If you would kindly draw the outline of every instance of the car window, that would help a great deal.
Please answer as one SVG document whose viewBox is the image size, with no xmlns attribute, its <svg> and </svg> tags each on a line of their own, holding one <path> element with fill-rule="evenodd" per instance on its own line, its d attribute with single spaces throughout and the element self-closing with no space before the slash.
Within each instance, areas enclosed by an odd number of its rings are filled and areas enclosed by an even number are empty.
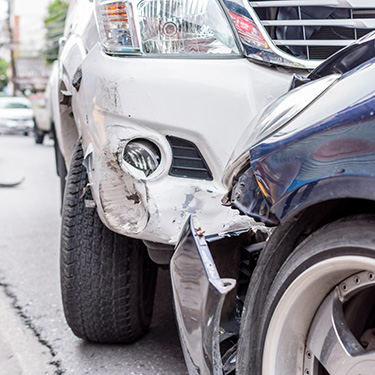
<svg viewBox="0 0 375 375">
<path fill-rule="evenodd" d="M 0 109 L 30 109 L 31 107 L 31 106 L 24 103 L 1 103 L 0 101 Z"/>
</svg>

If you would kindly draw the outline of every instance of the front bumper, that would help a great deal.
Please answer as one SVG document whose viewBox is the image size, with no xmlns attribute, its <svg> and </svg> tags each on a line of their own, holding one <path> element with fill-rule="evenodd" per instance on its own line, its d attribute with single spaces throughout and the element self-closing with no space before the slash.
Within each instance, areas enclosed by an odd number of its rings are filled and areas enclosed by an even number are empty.
<svg viewBox="0 0 375 375">
<path fill-rule="evenodd" d="M 220 200 L 225 191 L 221 178 L 225 165 L 242 132 L 252 117 L 268 102 L 288 89 L 292 76 L 253 64 L 243 58 L 218 60 L 124 58 L 108 57 L 97 45 L 86 57 L 82 65 L 82 79 L 78 91 L 73 88 L 73 111 L 85 153 L 91 187 L 99 215 L 106 226 L 117 233 L 144 240 L 174 245 L 188 215 L 198 215 L 208 234 L 232 231 L 250 226 L 248 217 L 240 217 L 237 212 L 221 206 Z M 171 176 L 169 172 L 173 157 L 171 146 L 166 139 L 170 136 L 182 138 L 195 144 L 212 172 L 213 180 L 209 181 Z M 151 140 L 160 148 L 163 162 L 154 173 L 147 177 L 128 167 L 122 158 L 123 149 L 129 141 L 136 138 Z"/>
<path fill-rule="evenodd" d="M 253 221 L 246 216 L 240 216 L 236 210 L 231 210 L 221 205 L 220 199 L 225 192 L 219 181 L 207 181 L 173 177 L 168 174 L 168 168 L 161 167 L 163 173 L 158 177 L 138 178 L 126 170 L 126 166 L 121 161 L 122 153 L 118 148 L 121 143 L 125 145 L 127 140 L 133 138 L 130 134 L 134 129 L 118 126 L 107 128 L 109 140 L 100 153 L 95 153 L 90 146 L 86 153 L 86 163 L 88 167 L 91 186 L 98 209 L 99 214 L 108 227 L 121 234 L 150 241 L 169 244 L 175 244 L 188 215 L 199 215 L 206 230 L 207 234 L 225 232 L 249 227 Z M 155 136 L 155 132 L 148 132 L 142 129 L 142 136 L 153 140 L 157 139 L 158 144 L 163 144 L 164 138 L 160 136 Z M 170 146 L 165 144 L 165 151 Z"/>
<path fill-rule="evenodd" d="M 34 124 L 34 120 L 0 120 L 0 133 L 5 134 L 22 134 L 24 133 L 33 131 Z"/>
<path fill-rule="evenodd" d="M 204 237 L 194 225 L 193 219 L 191 217 L 185 224 L 171 262 L 171 274 L 175 307 L 175 312 L 179 329 L 180 338 L 186 362 L 190 375 L 223 375 L 223 367 L 220 352 L 220 334 L 219 330 L 223 305 L 227 294 L 236 287 L 236 280 L 228 278 L 221 279 L 217 270 L 213 259 Z"/>
</svg>

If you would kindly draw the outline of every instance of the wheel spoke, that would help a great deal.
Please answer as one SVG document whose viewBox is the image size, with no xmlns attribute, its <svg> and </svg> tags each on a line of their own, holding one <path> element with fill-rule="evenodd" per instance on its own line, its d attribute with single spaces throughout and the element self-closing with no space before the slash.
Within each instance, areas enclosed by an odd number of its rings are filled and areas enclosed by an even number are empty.
<svg viewBox="0 0 375 375">
<path fill-rule="evenodd" d="M 311 326 L 307 344 L 310 350 L 316 358 L 324 367 L 330 375 L 358 374 L 358 370 L 365 374 L 370 374 L 375 365 L 375 351 L 367 351 L 363 348 L 350 330 L 345 320 L 343 309 L 343 304 L 339 298 L 337 291 L 335 290 L 326 298 L 317 312 Z"/>
</svg>

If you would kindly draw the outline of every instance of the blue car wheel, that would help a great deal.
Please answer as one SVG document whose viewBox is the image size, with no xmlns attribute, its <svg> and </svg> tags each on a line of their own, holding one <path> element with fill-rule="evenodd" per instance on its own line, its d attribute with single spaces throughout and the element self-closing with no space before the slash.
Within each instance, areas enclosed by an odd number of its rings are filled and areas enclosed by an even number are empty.
<svg viewBox="0 0 375 375">
<path fill-rule="evenodd" d="M 286 257 L 277 252 L 265 251 L 258 263 L 258 269 L 255 275 L 265 275 L 258 280 L 252 280 L 247 297 L 245 313 L 242 323 L 238 360 L 238 374 L 279 375 L 291 374 L 306 375 L 346 375 L 373 374 L 375 362 L 375 217 L 363 215 L 347 218 L 328 224 L 309 236 L 302 242 Z M 284 257 L 284 261 L 278 262 Z"/>
</svg>

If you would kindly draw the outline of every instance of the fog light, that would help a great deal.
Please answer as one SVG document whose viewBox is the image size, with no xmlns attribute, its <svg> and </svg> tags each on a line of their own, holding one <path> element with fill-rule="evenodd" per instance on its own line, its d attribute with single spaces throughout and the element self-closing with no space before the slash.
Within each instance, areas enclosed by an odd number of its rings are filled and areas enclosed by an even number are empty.
<svg viewBox="0 0 375 375">
<path fill-rule="evenodd" d="M 140 170 L 144 172 L 145 176 L 149 176 L 156 170 L 160 163 L 161 157 L 160 151 L 158 147 L 153 143 L 147 140 L 143 139 L 136 139 L 131 141 L 126 145 L 123 156 L 123 160 L 135 168 Z"/>
</svg>

